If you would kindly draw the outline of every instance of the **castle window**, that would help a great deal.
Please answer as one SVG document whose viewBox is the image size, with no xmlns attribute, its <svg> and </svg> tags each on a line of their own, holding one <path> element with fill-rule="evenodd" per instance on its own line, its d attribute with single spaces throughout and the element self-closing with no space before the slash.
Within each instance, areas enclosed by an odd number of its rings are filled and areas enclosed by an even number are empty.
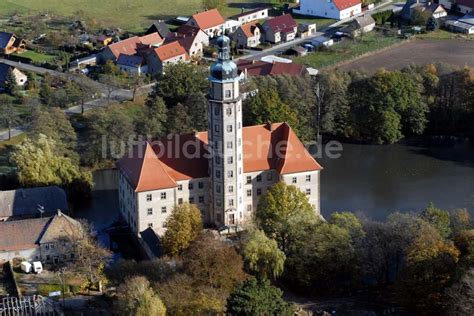
<svg viewBox="0 0 474 316">
<path fill-rule="evenodd" d="M 201 189 L 204 187 L 204 183 L 202 182 L 198 182 L 198 188 Z"/>
<path fill-rule="evenodd" d="M 153 227 L 153 223 L 148 223 L 148 227 L 151 228 Z"/>
<path fill-rule="evenodd" d="M 311 189 L 306 189 L 306 195 L 311 195 Z"/>
<path fill-rule="evenodd" d="M 161 207 L 161 211 L 162 213 L 166 213 L 167 212 L 167 208 L 168 207 L 165 206 Z"/>
<path fill-rule="evenodd" d="M 147 211 L 147 215 L 153 215 L 153 209 L 152 208 L 148 208 Z"/>
<path fill-rule="evenodd" d="M 251 184 L 252 180 L 251 176 L 247 176 L 246 178 L 246 182 L 247 184 Z"/>
<path fill-rule="evenodd" d="M 178 199 L 178 203 L 179 205 L 183 204 L 183 199 L 181 198 Z"/>
<path fill-rule="evenodd" d="M 193 204 L 194 202 L 194 197 L 190 197 L 189 199 L 189 203 Z"/>
<path fill-rule="evenodd" d="M 146 200 L 148 201 L 152 201 L 152 195 L 151 194 L 147 194 L 146 196 Z"/>
<path fill-rule="evenodd" d="M 273 179 L 272 174 L 273 173 L 268 173 L 267 176 L 267 181 L 272 181 L 272 177 Z"/>
<path fill-rule="evenodd" d="M 306 182 L 311 182 L 311 175 L 306 175 Z"/>
<path fill-rule="evenodd" d="M 182 186 L 180 183 L 178 186 L 178 191 L 182 191 Z"/>
<path fill-rule="evenodd" d="M 193 186 L 194 188 L 193 183 L 189 183 L 188 185 L 188 189 L 191 190 L 193 190 Z"/>
<path fill-rule="evenodd" d="M 248 205 L 247 206 L 247 211 L 251 212 L 252 210 L 252 205 L 250 204 Z"/>
<path fill-rule="evenodd" d="M 167 228 L 167 223 L 165 222 L 162 223 L 162 228 Z"/>
<path fill-rule="evenodd" d="M 252 190 L 247 190 L 247 195 L 248 197 L 252 196 Z"/>
<path fill-rule="evenodd" d="M 164 200 L 166 199 L 166 192 L 162 192 L 160 195 L 161 199 Z"/>
<path fill-rule="evenodd" d="M 261 175 L 257 175 L 256 180 L 257 182 L 261 182 L 262 178 Z"/>
<path fill-rule="evenodd" d="M 262 189 L 260 188 L 258 188 L 256 194 L 257 192 L 257 196 L 261 195 L 262 193 Z"/>
<path fill-rule="evenodd" d="M 204 196 L 199 196 L 199 203 L 204 203 Z"/>
<path fill-rule="evenodd" d="M 292 179 L 292 183 L 295 184 L 297 183 L 297 177 L 293 177 Z"/>
</svg>

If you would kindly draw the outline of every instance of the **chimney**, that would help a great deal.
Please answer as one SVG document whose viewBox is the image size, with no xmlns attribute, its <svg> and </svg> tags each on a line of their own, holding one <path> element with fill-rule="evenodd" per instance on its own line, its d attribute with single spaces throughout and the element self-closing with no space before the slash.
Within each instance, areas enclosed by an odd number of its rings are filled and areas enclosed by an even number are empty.
<svg viewBox="0 0 474 316">
<path fill-rule="evenodd" d="M 266 125 L 265 123 L 265 128 L 269 130 L 271 133 L 272 131 L 272 123 L 269 121 L 267 121 Z"/>
</svg>

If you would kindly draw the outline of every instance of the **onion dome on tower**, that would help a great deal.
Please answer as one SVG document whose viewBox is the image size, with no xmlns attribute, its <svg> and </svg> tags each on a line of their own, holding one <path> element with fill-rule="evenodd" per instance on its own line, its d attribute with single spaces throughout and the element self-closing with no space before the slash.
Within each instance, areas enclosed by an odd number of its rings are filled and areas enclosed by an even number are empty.
<svg viewBox="0 0 474 316">
<path fill-rule="evenodd" d="M 230 58 L 230 38 L 222 34 L 217 40 L 217 46 L 219 51 L 218 56 L 218 60 L 212 64 L 211 69 L 211 75 L 212 79 L 217 80 L 224 80 L 233 79 L 238 76 L 237 71 L 237 66 Z"/>
</svg>

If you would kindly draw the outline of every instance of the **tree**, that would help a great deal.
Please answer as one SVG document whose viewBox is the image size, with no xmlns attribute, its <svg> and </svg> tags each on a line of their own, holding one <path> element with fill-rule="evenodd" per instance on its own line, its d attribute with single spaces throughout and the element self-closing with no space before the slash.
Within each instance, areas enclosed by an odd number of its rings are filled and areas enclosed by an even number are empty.
<svg viewBox="0 0 474 316">
<path fill-rule="evenodd" d="M 359 220 L 353 213 L 349 212 L 336 212 L 332 213 L 328 221 L 330 223 L 347 230 L 354 241 L 358 241 L 362 239 L 365 235 L 363 227 Z"/>
<path fill-rule="evenodd" d="M 148 98 L 142 111 L 137 117 L 135 123 L 135 131 L 140 135 L 144 135 L 154 137 L 158 137 L 163 135 L 166 131 L 167 111 L 166 106 L 162 98 L 158 97 L 156 98 Z"/>
<path fill-rule="evenodd" d="M 109 160 L 120 159 L 128 150 L 134 137 L 133 124 L 131 118 L 118 108 L 113 107 L 106 109 L 101 108 L 93 111 L 88 118 L 89 130 L 85 159 L 91 165 L 103 162 Z"/>
<path fill-rule="evenodd" d="M 110 104 L 110 102 L 113 92 L 119 89 L 123 84 L 123 79 L 118 76 L 119 75 L 111 74 L 103 74 L 99 75 L 99 82 L 101 82 L 105 86 L 107 93 L 107 103 Z"/>
<path fill-rule="evenodd" d="M 202 0 L 202 5 L 204 9 L 208 9 L 208 10 L 217 8 L 219 10 L 223 8 L 227 5 L 227 2 L 224 0 Z"/>
<path fill-rule="evenodd" d="M 172 256 L 176 256 L 180 254 L 189 247 L 190 243 L 199 235 L 202 229 L 202 222 L 201 213 L 197 206 L 193 204 L 187 203 L 175 206 L 171 214 L 166 222 L 167 229 L 162 239 L 162 244 L 166 252 Z"/>
<path fill-rule="evenodd" d="M 189 95 L 196 93 L 205 93 L 208 88 L 207 74 L 199 67 L 195 65 L 182 63 L 167 65 L 165 73 L 159 76 L 157 84 L 155 86 L 154 90 L 151 94 L 151 97 L 162 97 L 167 105 L 171 108 L 177 104 L 185 102 Z"/>
<path fill-rule="evenodd" d="M 14 73 L 14 68 L 12 67 L 10 67 L 6 75 L 4 85 L 5 92 L 6 92 L 11 95 L 14 96 L 16 95 L 18 88 L 17 79 Z"/>
<path fill-rule="evenodd" d="M 212 233 L 204 232 L 190 244 L 188 248 L 181 257 L 183 262 L 183 272 L 190 276 L 194 284 L 209 286 L 213 288 L 218 289 L 227 295 L 235 286 L 245 278 L 245 274 L 243 270 L 243 264 L 241 256 L 237 253 L 233 247 L 217 239 Z"/>
<path fill-rule="evenodd" d="M 275 279 L 283 273 L 286 256 L 278 247 L 277 242 L 267 237 L 264 232 L 257 230 L 253 230 L 249 235 L 243 247 L 243 258 L 248 270 L 256 274 L 259 279 Z"/>
<path fill-rule="evenodd" d="M 448 314 L 453 315 L 474 315 L 474 268 L 471 268 L 459 281 L 446 290 L 449 301 Z"/>
<path fill-rule="evenodd" d="M 102 292 L 102 286 L 105 279 L 104 270 L 107 264 L 112 259 L 112 253 L 107 249 L 103 247 L 99 243 L 95 237 L 94 231 L 91 225 L 86 221 L 80 221 L 78 226 L 76 225 L 74 230 L 67 235 L 66 240 L 72 247 L 73 259 L 70 263 L 71 270 L 75 271 L 75 275 L 80 277 L 83 281 L 83 286 L 88 289 L 95 288 L 100 292 Z"/>
<path fill-rule="evenodd" d="M 290 231 L 302 223 L 313 223 L 317 220 L 314 209 L 309 202 L 305 194 L 296 187 L 291 185 L 287 185 L 283 182 L 279 182 L 268 189 L 266 193 L 261 196 L 255 215 L 257 226 L 264 231 L 267 236 L 276 240 L 281 250 L 286 253 L 291 242 L 290 237 Z"/>
<path fill-rule="evenodd" d="M 132 102 L 136 102 L 136 97 L 138 90 L 145 82 L 145 80 L 143 76 L 136 74 L 131 78 L 132 96 Z"/>
<path fill-rule="evenodd" d="M 450 236 L 452 232 L 451 229 L 450 216 L 448 212 L 438 208 L 435 208 L 433 204 L 431 204 L 420 214 L 421 218 L 429 223 L 436 229 L 437 229 L 441 236 L 446 239 Z"/>
<path fill-rule="evenodd" d="M 73 159 L 77 162 L 78 158 L 77 152 L 75 151 L 77 143 L 77 136 L 75 131 L 65 113 L 58 108 L 56 107 L 47 110 L 38 108 L 33 112 L 31 122 L 28 129 L 30 137 L 34 138 L 37 135 L 42 134 L 52 139 L 56 142 L 56 148 L 59 155 L 65 156 Z"/>
<path fill-rule="evenodd" d="M 96 95 L 100 94 L 100 91 L 96 83 L 88 78 L 84 75 L 79 75 L 74 78 L 74 81 L 76 85 L 77 90 L 77 97 L 80 101 L 81 109 L 81 114 L 84 114 L 85 108 L 85 102 L 90 99 L 96 97 Z"/>
<path fill-rule="evenodd" d="M 471 217 L 470 213 L 465 209 L 459 209 L 461 210 L 456 210 L 451 213 L 450 216 L 451 229 L 453 233 L 454 236 L 462 232 L 471 228 L 472 228 L 472 224 Z"/>
<path fill-rule="evenodd" d="M 142 276 L 137 276 L 127 279 L 123 284 L 119 286 L 117 296 L 117 313 L 122 315 L 151 316 L 166 316 L 166 308 L 165 306 L 157 294 L 152 289 L 148 280 Z"/>
<path fill-rule="evenodd" d="M 37 139 L 33 141 L 32 139 L 27 138 L 20 144 L 16 146 L 11 157 L 18 169 L 17 173 L 20 183 L 24 186 L 46 186 L 50 185 L 69 186 L 79 185 L 79 183 L 83 183 L 90 188 L 92 184 L 92 177 L 90 172 L 83 172 L 70 158 L 59 155 L 56 147 L 56 143 L 53 139 L 49 138 L 44 135 L 39 135 Z"/>
<path fill-rule="evenodd" d="M 243 107 L 243 117 L 244 125 L 248 126 L 253 125 L 264 124 L 268 122 L 286 122 L 298 132 L 299 127 L 297 114 L 286 104 L 282 102 L 276 90 L 274 89 L 262 89 L 253 97 L 247 99 Z"/>
<path fill-rule="evenodd" d="M 186 109 L 186 113 L 187 113 L 191 121 L 191 126 L 193 130 L 198 131 L 207 130 L 207 117 L 208 101 L 204 93 L 200 92 L 196 93 L 191 93 L 183 104 Z"/>
<path fill-rule="evenodd" d="M 41 82 L 39 94 L 41 102 L 46 105 L 49 105 L 51 101 L 52 95 L 53 95 L 52 80 L 51 76 L 47 73 L 46 73 L 43 78 Z"/>
<path fill-rule="evenodd" d="M 282 298 L 282 291 L 278 288 L 270 284 L 268 280 L 257 281 L 255 278 L 251 278 L 235 288 L 227 300 L 227 312 L 231 315 L 294 315 L 294 309 L 292 305 L 285 302 Z"/>
<path fill-rule="evenodd" d="M 412 11 L 410 19 L 411 19 L 411 24 L 414 25 L 422 26 L 426 26 L 430 16 L 429 13 L 418 7 L 413 10 Z"/>
<path fill-rule="evenodd" d="M 5 98 L 5 99 L 0 101 L 0 123 L 2 127 L 6 127 L 8 130 L 8 140 L 11 140 L 11 131 L 14 126 L 20 122 L 19 114 L 13 104 Z"/>
<path fill-rule="evenodd" d="M 192 119 L 187 112 L 186 108 L 180 103 L 176 104 L 168 113 L 167 129 L 169 133 L 174 133 L 178 134 L 189 133 L 193 131 L 193 123 Z"/>
<path fill-rule="evenodd" d="M 429 31 L 434 31 L 438 29 L 439 28 L 439 24 L 437 20 L 437 19 L 432 16 L 428 19 L 426 26 L 426 29 Z"/>
</svg>

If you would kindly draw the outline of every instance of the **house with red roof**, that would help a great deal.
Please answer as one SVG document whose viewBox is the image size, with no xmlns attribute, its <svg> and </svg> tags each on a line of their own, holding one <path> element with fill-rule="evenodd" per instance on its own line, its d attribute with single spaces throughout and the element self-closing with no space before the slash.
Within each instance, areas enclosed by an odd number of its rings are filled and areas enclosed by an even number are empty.
<svg viewBox="0 0 474 316">
<path fill-rule="evenodd" d="M 281 75 L 296 76 L 303 76 L 308 73 L 306 67 L 303 65 L 291 63 L 273 62 L 268 62 L 262 61 L 242 59 L 238 61 L 237 65 L 239 73 L 244 81 L 250 77 L 261 76 Z"/>
<path fill-rule="evenodd" d="M 260 45 L 262 36 L 261 25 L 256 22 L 250 22 L 240 26 L 231 36 L 231 37 L 238 47 L 241 48 L 256 47 Z"/>
<path fill-rule="evenodd" d="M 147 54 L 146 57 L 148 68 L 148 72 L 152 74 L 161 74 L 167 64 L 173 64 L 181 62 L 185 63 L 190 61 L 190 58 L 184 47 L 181 45 L 179 41 L 175 41 L 150 50 Z"/>
<path fill-rule="evenodd" d="M 361 0 L 300 0 L 300 8 L 292 12 L 299 14 L 322 17 L 335 19 L 340 20 L 346 19 L 354 16 L 362 12 L 362 5 Z"/>
<path fill-rule="evenodd" d="M 220 12 L 216 9 L 212 9 L 206 11 L 200 12 L 194 15 L 187 21 L 186 25 L 197 27 L 201 29 L 211 38 L 219 36 L 222 32 L 225 21 Z"/>
<path fill-rule="evenodd" d="M 262 26 L 263 31 L 265 35 L 265 40 L 272 43 L 278 43 L 282 41 L 289 41 L 295 39 L 297 32 L 297 28 L 298 26 L 296 22 L 290 14 L 286 14 L 280 16 L 269 19 L 264 22 Z"/>
<path fill-rule="evenodd" d="M 155 256 L 159 237 L 165 233 L 167 220 L 176 205 L 187 203 L 195 204 L 201 211 L 203 221 L 207 227 L 238 230 L 253 216 L 261 196 L 273 185 L 280 182 L 295 186 L 303 192 L 312 206 L 316 217 L 320 216 L 320 172 L 322 168 L 301 142 L 293 129 L 287 123 L 283 122 L 244 127 L 242 119 L 242 100 L 240 90 L 240 79 L 237 66 L 230 57 L 230 39 L 223 35 L 216 40 L 219 51 L 219 58 L 210 68 L 208 103 L 208 131 L 176 135 L 172 134 L 150 141 L 138 142 L 117 164 L 118 170 L 119 206 L 121 217 L 126 221 L 138 238 L 145 251 L 151 258 Z M 159 56 L 165 45 L 155 50 Z"/>
<path fill-rule="evenodd" d="M 109 60 L 116 62 L 121 54 L 126 55 L 133 55 L 137 54 L 141 50 L 151 47 L 156 47 L 162 44 L 164 40 L 157 32 L 142 36 L 134 36 L 118 42 L 109 45 L 104 48 L 100 54 L 100 58 L 101 62 L 105 62 Z"/>
</svg>

